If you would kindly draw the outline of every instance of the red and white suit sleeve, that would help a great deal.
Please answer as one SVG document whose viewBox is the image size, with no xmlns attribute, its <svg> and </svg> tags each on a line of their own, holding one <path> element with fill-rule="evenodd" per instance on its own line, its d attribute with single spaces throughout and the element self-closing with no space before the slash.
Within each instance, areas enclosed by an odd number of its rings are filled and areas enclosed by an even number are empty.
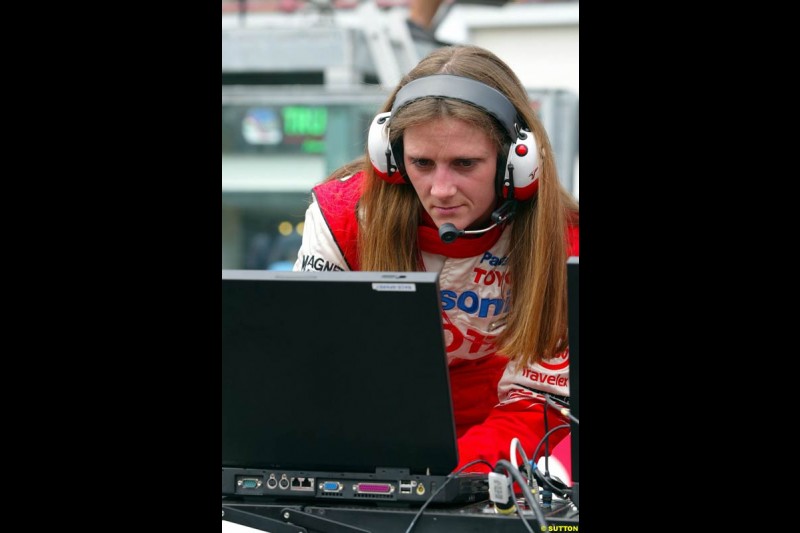
<svg viewBox="0 0 800 533">
<path fill-rule="evenodd" d="M 323 216 L 318 203 L 314 201 L 309 206 L 306 211 L 302 241 L 293 270 L 300 271 L 350 270 Z"/>
</svg>

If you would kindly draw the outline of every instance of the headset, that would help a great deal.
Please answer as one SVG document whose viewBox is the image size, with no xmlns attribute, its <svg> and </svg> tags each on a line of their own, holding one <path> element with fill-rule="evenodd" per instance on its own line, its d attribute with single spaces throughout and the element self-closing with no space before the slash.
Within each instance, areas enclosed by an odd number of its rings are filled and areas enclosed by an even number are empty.
<svg viewBox="0 0 800 533">
<path fill-rule="evenodd" d="M 496 179 L 496 189 L 499 198 L 506 201 L 523 201 L 531 199 L 537 191 L 540 172 L 538 152 L 535 138 L 508 98 L 496 89 L 473 79 L 449 74 L 437 74 L 413 80 L 400 89 L 396 95 L 391 111 L 377 114 L 371 122 L 368 137 L 368 152 L 373 168 L 383 180 L 393 184 L 409 183 L 403 164 L 402 149 L 402 138 L 392 144 L 389 140 L 389 131 L 392 114 L 411 102 L 425 98 L 449 98 L 459 100 L 477 107 L 495 118 L 508 133 L 511 140 L 507 155 L 504 160 L 498 157 L 498 169 Z"/>
</svg>

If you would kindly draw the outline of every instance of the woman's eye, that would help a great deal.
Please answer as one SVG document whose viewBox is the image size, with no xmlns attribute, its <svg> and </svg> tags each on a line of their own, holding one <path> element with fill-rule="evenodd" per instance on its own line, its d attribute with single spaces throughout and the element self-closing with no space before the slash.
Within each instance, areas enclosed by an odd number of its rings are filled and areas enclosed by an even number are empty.
<svg viewBox="0 0 800 533">
<path fill-rule="evenodd" d="M 475 161 L 473 160 L 457 160 L 456 165 L 461 167 L 466 168 L 472 167 L 475 163 Z"/>
<path fill-rule="evenodd" d="M 413 165 L 419 168 L 427 168 L 431 166 L 431 162 L 430 160 L 420 159 L 411 159 L 412 165 Z"/>
</svg>

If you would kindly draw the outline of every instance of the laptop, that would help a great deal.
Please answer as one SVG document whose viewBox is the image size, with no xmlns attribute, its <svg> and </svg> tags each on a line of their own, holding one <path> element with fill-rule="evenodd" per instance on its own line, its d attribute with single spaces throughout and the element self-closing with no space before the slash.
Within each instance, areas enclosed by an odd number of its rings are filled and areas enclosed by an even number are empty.
<svg viewBox="0 0 800 533">
<path fill-rule="evenodd" d="M 570 413 L 580 421 L 579 408 L 579 263 L 579 256 L 568 257 L 567 266 L 568 318 L 569 353 L 570 365 L 569 371 L 570 387 Z M 579 507 L 579 424 L 571 421 L 571 431 L 570 435 L 571 457 L 572 501 Z"/>
<path fill-rule="evenodd" d="M 425 503 L 459 463 L 443 331 L 437 272 L 296 272 L 241 270 L 222 270 L 222 497 L 245 497 L 337 501 Z M 454 503 L 478 501 L 489 497 L 486 474 L 460 474 L 447 483 L 431 502 Z"/>
</svg>

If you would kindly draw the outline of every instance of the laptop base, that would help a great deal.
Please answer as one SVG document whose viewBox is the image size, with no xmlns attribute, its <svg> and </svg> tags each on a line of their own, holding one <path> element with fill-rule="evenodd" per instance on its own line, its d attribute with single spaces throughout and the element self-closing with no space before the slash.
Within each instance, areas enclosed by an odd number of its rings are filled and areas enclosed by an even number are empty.
<svg viewBox="0 0 800 533">
<path fill-rule="evenodd" d="M 404 533 L 418 512 L 419 508 L 405 507 L 368 506 L 353 504 L 314 504 L 238 503 L 222 499 L 223 522 L 232 522 L 272 533 L 285 533 L 281 526 L 292 524 L 295 529 L 291 532 L 338 533 L 368 532 L 373 533 Z M 526 528 L 520 523 L 523 517 L 535 531 L 539 526 L 533 512 L 521 505 L 522 517 L 516 513 L 505 515 L 498 514 L 490 501 L 453 506 L 432 505 L 423 512 L 414 531 L 436 533 L 487 533 L 518 533 Z M 567 502 L 554 497 L 552 506 L 543 510 L 549 531 L 579 531 L 579 516 L 577 510 Z M 227 530 L 223 524 L 223 532 Z"/>
<path fill-rule="evenodd" d="M 222 495 L 252 497 L 296 498 L 315 501 L 382 502 L 391 502 L 423 504 L 430 499 L 432 494 L 439 490 L 431 503 L 469 503 L 488 499 L 488 479 L 485 473 L 465 473 L 457 475 L 448 481 L 448 476 L 410 474 L 408 469 L 377 468 L 374 474 L 340 473 L 276 469 L 222 468 Z"/>
</svg>

